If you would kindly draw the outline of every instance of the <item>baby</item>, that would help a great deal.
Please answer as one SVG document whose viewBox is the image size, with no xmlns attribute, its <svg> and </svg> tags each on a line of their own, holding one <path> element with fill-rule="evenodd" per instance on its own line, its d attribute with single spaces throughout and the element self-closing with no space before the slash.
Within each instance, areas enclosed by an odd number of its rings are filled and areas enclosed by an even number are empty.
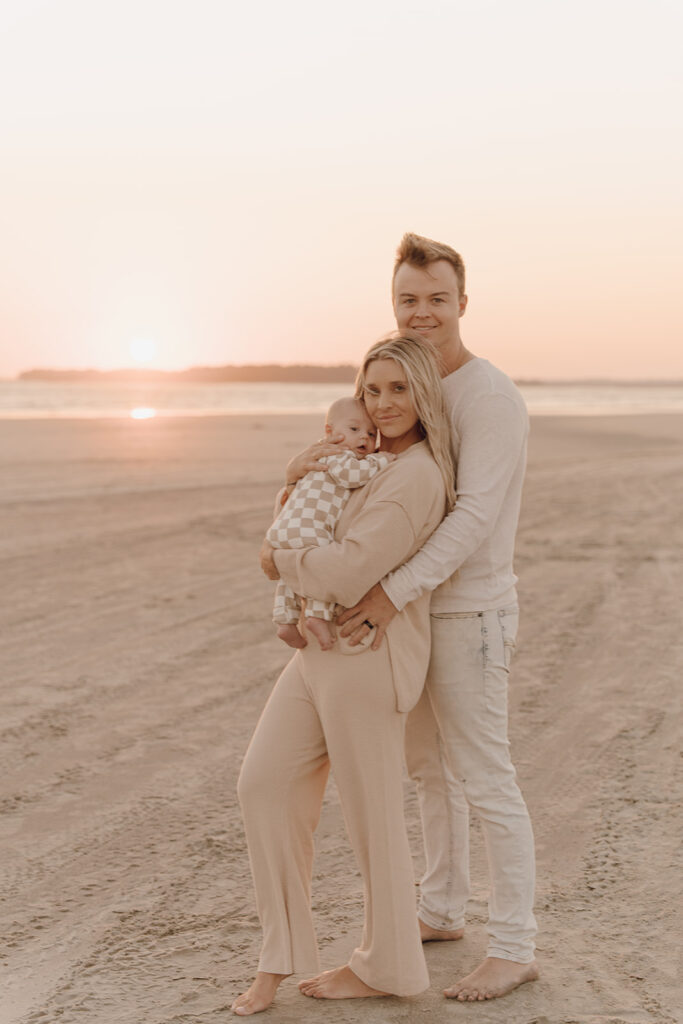
<svg viewBox="0 0 683 1024">
<path fill-rule="evenodd" d="M 374 451 L 377 433 L 361 401 L 350 397 L 337 400 L 328 410 L 325 427 L 326 435 L 343 435 L 343 445 L 338 453 L 318 460 L 326 465 L 326 470 L 311 471 L 298 481 L 266 535 L 268 541 L 275 549 L 296 549 L 333 543 L 336 525 L 353 489 L 363 486 L 394 459 L 394 455 Z M 277 584 L 273 616 L 279 637 L 292 647 L 306 646 L 297 627 L 301 612 L 301 598 L 281 581 Z M 335 605 L 307 596 L 305 611 L 306 626 L 316 638 L 322 650 L 329 650 L 336 640 L 329 624 L 334 617 Z"/>
</svg>

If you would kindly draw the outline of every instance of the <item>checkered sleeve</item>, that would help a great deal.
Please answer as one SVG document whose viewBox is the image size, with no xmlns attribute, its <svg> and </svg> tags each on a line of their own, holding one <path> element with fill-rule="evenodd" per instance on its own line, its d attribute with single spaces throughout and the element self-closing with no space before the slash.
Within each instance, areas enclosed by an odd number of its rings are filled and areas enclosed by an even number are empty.
<svg viewBox="0 0 683 1024">
<path fill-rule="evenodd" d="M 267 541 L 276 549 L 291 549 L 331 543 L 335 527 L 350 491 L 332 479 L 325 469 L 308 473 L 298 481 L 288 501 L 284 505 L 266 534 Z"/>
<path fill-rule="evenodd" d="M 337 455 L 328 456 L 320 460 L 326 463 L 328 473 L 334 480 L 345 488 L 354 489 L 365 485 L 381 470 L 390 464 L 391 460 L 383 453 L 372 453 L 361 459 L 357 458 L 350 452 L 344 452 Z"/>
</svg>

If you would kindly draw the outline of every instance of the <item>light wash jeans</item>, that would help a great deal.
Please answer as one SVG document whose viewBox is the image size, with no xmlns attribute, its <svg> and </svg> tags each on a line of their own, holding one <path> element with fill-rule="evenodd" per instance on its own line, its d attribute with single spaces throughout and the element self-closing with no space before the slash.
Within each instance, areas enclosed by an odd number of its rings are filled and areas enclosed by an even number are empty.
<svg viewBox="0 0 683 1024">
<path fill-rule="evenodd" d="M 425 690 L 417 707 L 409 714 L 406 735 L 406 756 L 409 773 L 417 785 L 423 828 L 427 868 L 421 884 L 420 919 L 435 929 L 454 930 L 464 926 L 465 905 L 469 896 L 469 807 L 480 817 L 485 838 L 491 885 L 487 930 L 489 935 L 488 955 L 527 964 L 533 960 L 536 924 L 533 912 L 535 865 L 533 836 L 529 816 L 510 757 L 507 730 L 507 692 L 509 668 L 515 645 L 518 622 L 518 607 L 481 612 L 433 614 L 431 659 Z"/>
</svg>

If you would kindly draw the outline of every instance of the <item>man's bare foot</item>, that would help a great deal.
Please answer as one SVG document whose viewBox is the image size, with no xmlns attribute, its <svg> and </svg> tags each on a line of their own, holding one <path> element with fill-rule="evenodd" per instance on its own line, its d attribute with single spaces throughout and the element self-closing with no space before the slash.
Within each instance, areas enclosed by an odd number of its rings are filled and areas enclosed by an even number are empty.
<svg viewBox="0 0 683 1024">
<path fill-rule="evenodd" d="M 487 957 L 474 971 L 443 992 L 447 998 L 454 998 L 460 1001 L 478 1001 L 502 997 L 524 983 L 536 980 L 540 976 L 536 961 L 526 964 L 495 957 Z"/>
<path fill-rule="evenodd" d="M 283 624 L 278 626 L 277 631 L 277 636 L 289 646 L 293 648 L 300 649 L 307 646 L 307 640 L 301 634 L 295 624 Z"/>
<path fill-rule="evenodd" d="M 231 1007 L 236 1014 L 246 1016 L 265 1010 L 271 1005 L 280 982 L 289 975 L 283 974 L 275 974 L 263 972 L 258 972 L 254 981 L 247 992 L 236 998 Z"/>
<path fill-rule="evenodd" d="M 420 934 L 422 942 L 441 941 L 455 941 L 463 938 L 464 934 L 464 928 L 453 930 L 439 930 L 431 927 L 418 918 L 420 930 Z"/>
<path fill-rule="evenodd" d="M 316 617 L 306 617 L 306 628 L 314 635 L 318 642 L 321 650 L 326 651 L 333 647 L 336 639 L 331 629 L 330 625 L 326 620 Z"/>
<path fill-rule="evenodd" d="M 323 972 L 315 977 L 301 982 L 298 987 L 302 993 L 307 996 L 320 999 L 336 999 L 359 998 L 386 996 L 391 994 L 370 988 L 355 974 L 347 964 L 333 970 Z"/>
</svg>

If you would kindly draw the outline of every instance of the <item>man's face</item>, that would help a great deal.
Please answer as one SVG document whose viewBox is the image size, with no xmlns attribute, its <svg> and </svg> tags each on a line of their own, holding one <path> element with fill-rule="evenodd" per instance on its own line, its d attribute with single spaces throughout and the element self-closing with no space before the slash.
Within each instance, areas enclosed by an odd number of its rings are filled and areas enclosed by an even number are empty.
<svg viewBox="0 0 683 1024">
<path fill-rule="evenodd" d="M 404 262 L 398 269 L 393 283 L 393 300 L 395 316 L 399 330 L 411 329 L 421 334 L 438 350 L 446 349 L 454 344 L 460 346 L 459 319 L 464 314 L 467 302 L 467 295 L 459 295 L 457 276 L 452 266 L 446 260 L 437 260 L 423 269 Z"/>
</svg>

